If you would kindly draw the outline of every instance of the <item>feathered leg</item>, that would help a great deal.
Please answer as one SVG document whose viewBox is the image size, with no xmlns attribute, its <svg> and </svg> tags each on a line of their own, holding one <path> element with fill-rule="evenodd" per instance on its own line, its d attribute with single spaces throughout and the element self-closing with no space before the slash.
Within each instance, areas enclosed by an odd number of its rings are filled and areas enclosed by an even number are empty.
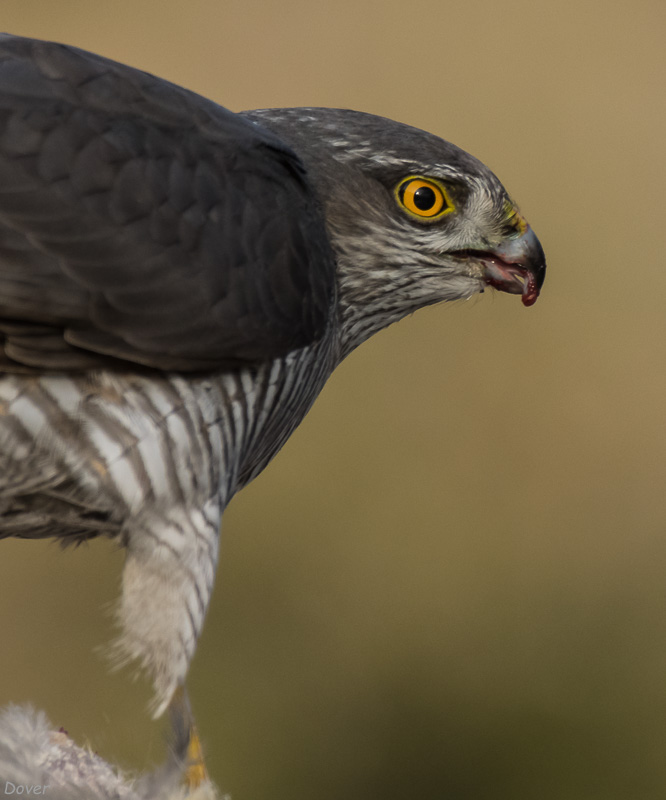
<svg viewBox="0 0 666 800">
<path fill-rule="evenodd" d="M 149 517 L 134 522 L 127 541 L 127 558 L 123 572 L 121 597 L 118 614 L 122 631 L 116 646 L 121 662 L 136 659 L 153 679 L 156 694 L 153 713 L 156 718 L 167 709 L 177 689 L 183 686 L 202 626 L 213 586 L 219 543 L 220 512 L 218 504 L 209 503 L 203 511 L 176 509 L 158 516 L 152 511 Z"/>
</svg>

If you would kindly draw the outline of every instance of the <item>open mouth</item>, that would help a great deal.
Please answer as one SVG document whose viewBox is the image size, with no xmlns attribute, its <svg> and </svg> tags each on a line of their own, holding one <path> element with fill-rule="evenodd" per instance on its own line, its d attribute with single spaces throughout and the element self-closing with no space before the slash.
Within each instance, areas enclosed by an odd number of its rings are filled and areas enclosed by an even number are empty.
<svg viewBox="0 0 666 800">
<path fill-rule="evenodd" d="M 494 288 L 507 293 L 521 295 L 522 303 L 526 306 L 532 306 L 538 298 L 545 275 L 545 266 L 535 269 L 520 263 L 506 261 L 496 253 L 477 250 L 462 250 L 455 253 L 457 257 L 471 260 L 482 265 L 484 283 Z"/>
</svg>

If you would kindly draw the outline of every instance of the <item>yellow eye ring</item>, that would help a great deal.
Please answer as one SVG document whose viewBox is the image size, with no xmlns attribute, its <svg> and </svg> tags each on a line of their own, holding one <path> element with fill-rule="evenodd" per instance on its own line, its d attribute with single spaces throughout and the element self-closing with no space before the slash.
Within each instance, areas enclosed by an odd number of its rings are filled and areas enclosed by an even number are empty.
<svg viewBox="0 0 666 800">
<path fill-rule="evenodd" d="M 454 211 L 454 206 L 443 184 L 431 178 L 416 175 L 412 175 L 402 180 L 395 188 L 395 195 L 399 205 L 412 216 L 423 220 L 432 221 Z"/>
</svg>

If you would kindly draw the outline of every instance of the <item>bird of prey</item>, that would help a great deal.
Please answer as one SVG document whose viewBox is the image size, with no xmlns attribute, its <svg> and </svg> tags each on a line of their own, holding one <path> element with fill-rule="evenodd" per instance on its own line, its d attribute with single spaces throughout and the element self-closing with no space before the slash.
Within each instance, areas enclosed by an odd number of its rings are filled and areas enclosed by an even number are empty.
<svg viewBox="0 0 666 800">
<path fill-rule="evenodd" d="M 119 607 L 120 653 L 145 667 L 155 686 L 155 713 L 163 712 L 183 685 L 204 620 L 215 576 L 222 513 L 233 495 L 259 474 L 302 420 L 335 367 L 367 337 L 425 305 L 471 297 L 489 287 L 520 295 L 525 306 L 536 301 L 545 276 L 545 259 L 538 240 L 495 175 L 475 158 L 435 135 L 370 114 L 327 108 L 265 109 L 236 113 L 157 77 L 73 47 L 4 34 L 0 48 L 0 537 L 57 537 L 69 543 L 104 535 L 119 541 L 127 549 Z"/>
</svg>

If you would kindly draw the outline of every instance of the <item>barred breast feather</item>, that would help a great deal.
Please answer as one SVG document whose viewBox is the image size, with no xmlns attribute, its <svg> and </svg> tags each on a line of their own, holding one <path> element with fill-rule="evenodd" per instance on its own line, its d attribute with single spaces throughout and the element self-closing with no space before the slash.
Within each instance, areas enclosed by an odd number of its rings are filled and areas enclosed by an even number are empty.
<svg viewBox="0 0 666 800">
<path fill-rule="evenodd" d="M 56 536 L 68 543 L 103 534 L 119 539 L 128 549 L 118 618 L 122 633 L 116 649 L 121 658 L 138 659 L 155 679 L 160 712 L 185 674 L 201 630 L 214 579 L 222 511 L 235 492 L 266 466 L 307 412 L 332 368 L 330 338 L 260 367 L 198 377 L 174 374 L 141 374 L 100 371 L 78 375 L 5 376 L 0 379 L 0 535 L 29 538 Z"/>
</svg>

